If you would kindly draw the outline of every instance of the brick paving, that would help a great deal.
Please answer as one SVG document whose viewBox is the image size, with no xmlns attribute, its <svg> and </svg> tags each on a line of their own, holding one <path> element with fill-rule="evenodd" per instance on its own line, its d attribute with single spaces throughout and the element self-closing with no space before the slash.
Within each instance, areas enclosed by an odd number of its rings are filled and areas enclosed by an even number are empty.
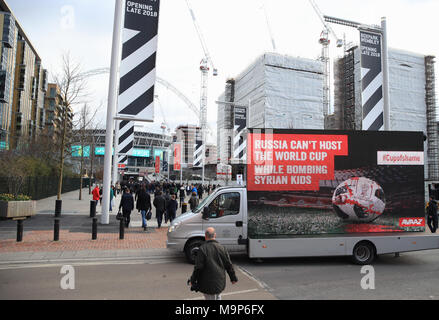
<svg viewBox="0 0 439 320">
<path fill-rule="evenodd" d="M 167 229 L 169 224 L 163 224 L 162 228 L 158 229 L 154 209 L 152 220 L 148 221 L 148 227 L 146 232 L 141 227 L 141 217 L 137 210 L 132 211 L 130 228 L 126 229 L 123 241 L 119 239 L 119 223 L 115 218 L 117 210 L 110 213 L 110 225 L 100 225 L 100 216 L 101 206 L 97 205 L 98 231 L 97 240 L 91 240 L 91 221 L 89 214 L 91 196 L 88 195 L 88 190 L 84 188 L 83 200 L 78 200 L 78 191 L 63 194 L 62 216 L 60 220 L 60 228 L 59 241 L 53 241 L 54 234 L 53 227 L 55 197 L 37 201 L 37 215 L 24 222 L 23 242 L 16 243 L 16 222 L 9 220 L 0 220 L 0 253 L 59 252 L 96 251 L 136 249 L 166 249 Z M 121 196 L 117 196 L 115 205 L 117 209 Z"/>
<path fill-rule="evenodd" d="M 46 252 L 69 251 L 96 250 L 111 250 L 134 249 L 155 249 L 166 248 L 166 240 L 167 228 L 163 227 L 159 229 L 153 228 L 148 228 L 146 232 L 141 228 L 133 228 L 125 229 L 125 235 L 123 240 L 119 240 L 119 233 L 99 233 L 99 226 L 97 240 L 91 240 L 91 232 L 87 233 L 83 232 L 71 232 L 68 230 L 60 230 L 59 242 L 53 241 L 53 230 L 33 231 L 29 231 L 25 233 L 22 242 L 17 243 L 15 239 L 0 240 L 0 253 L 19 252 Z"/>
</svg>

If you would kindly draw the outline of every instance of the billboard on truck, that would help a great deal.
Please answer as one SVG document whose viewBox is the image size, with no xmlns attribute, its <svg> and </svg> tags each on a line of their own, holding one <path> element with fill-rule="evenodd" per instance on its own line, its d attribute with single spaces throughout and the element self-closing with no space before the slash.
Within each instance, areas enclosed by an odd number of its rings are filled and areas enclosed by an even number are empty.
<svg viewBox="0 0 439 320">
<path fill-rule="evenodd" d="M 338 131 L 249 129 L 247 149 L 248 231 L 250 238 L 270 238 L 300 235 L 343 234 L 381 232 L 425 231 L 424 196 L 424 167 L 423 132 Z"/>
</svg>

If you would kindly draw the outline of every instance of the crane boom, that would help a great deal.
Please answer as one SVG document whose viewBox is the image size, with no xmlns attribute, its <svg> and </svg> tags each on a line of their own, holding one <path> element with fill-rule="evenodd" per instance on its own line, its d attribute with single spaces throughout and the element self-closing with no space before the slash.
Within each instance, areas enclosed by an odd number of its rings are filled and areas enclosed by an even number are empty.
<svg viewBox="0 0 439 320">
<path fill-rule="evenodd" d="M 186 0 L 186 3 L 189 10 L 196 30 L 203 49 L 205 56 L 206 62 L 211 65 L 213 72 L 214 76 L 218 75 L 217 74 L 217 70 L 215 67 L 212 59 L 202 32 L 195 15 L 193 10 L 189 2 L 189 0 Z"/>
<path fill-rule="evenodd" d="M 272 31 L 270 22 L 267 11 L 265 7 L 265 5 L 261 5 L 263 6 L 261 7 L 264 11 L 267 25 L 268 29 L 271 39 L 273 49 L 276 53 L 277 50 L 275 41 L 274 36 Z"/>
<path fill-rule="evenodd" d="M 339 39 L 336 34 L 335 32 L 329 24 L 325 21 L 323 13 L 322 13 L 317 5 L 314 0 L 309 0 L 309 1 L 312 6 L 314 10 L 317 14 L 319 18 L 324 26 L 332 35 L 336 40 L 337 47 L 339 47 L 343 46 L 343 40 Z"/>
<path fill-rule="evenodd" d="M 156 80 L 158 84 L 173 92 L 181 101 L 185 103 L 190 110 L 199 118 L 201 117 L 200 110 L 196 107 L 194 103 L 173 85 L 166 80 L 157 76 Z M 82 78 L 86 78 L 96 76 L 103 74 L 108 74 L 111 70 L 108 68 L 100 68 L 84 72 L 78 76 Z M 209 124 L 207 124 L 207 129 L 211 135 L 213 130 Z"/>
</svg>

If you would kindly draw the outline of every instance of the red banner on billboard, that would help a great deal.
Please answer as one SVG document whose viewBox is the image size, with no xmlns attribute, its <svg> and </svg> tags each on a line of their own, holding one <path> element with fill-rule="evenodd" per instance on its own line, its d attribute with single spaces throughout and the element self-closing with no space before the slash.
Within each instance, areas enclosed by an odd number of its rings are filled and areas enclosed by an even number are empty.
<svg viewBox="0 0 439 320">
<path fill-rule="evenodd" d="M 180 171 L 181 169 L 181 144 L 175 144 L 174 147 L 174 170 L 176 171 Z"/>
<path fill-rule="evenodd" d="M 249 191 L 318 191 L 321 180 L 330 180 L 334 179 L 334 156 L 348 156 L 348 137 L 345 135 L 319 135 L 287 134 L 259 134 L 254 133 L 249 134 L 248 145 L 248 180 L 247 187 Z"/>
<path fill-rule="evenodd" d="M 160 156 L 156 156 L 155 165 L 155 173 L 158 173 L 156 174 L 160 173 Z"/>
</svg>

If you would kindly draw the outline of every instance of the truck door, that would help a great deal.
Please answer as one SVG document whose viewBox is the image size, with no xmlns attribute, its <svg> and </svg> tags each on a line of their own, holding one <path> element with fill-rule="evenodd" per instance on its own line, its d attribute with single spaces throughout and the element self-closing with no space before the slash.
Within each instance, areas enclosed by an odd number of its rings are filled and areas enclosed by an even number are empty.
<svg viewBox="0 0 439 320">
<path fill-rule="evenodd" d="M 204 221 L 204 229 L 211 227 L 215 228 L 217 236 L 217 241 L 224 245 L 228 246 L 230 248 L 237 246 L 238 237 L 243 236 L 243 214 L 241 209 L 242 197 L 240 191 L 235 192 L 227 192 L 219 194 L 208 206 L 209 216 L 209 220 Z"/>
</svg>

